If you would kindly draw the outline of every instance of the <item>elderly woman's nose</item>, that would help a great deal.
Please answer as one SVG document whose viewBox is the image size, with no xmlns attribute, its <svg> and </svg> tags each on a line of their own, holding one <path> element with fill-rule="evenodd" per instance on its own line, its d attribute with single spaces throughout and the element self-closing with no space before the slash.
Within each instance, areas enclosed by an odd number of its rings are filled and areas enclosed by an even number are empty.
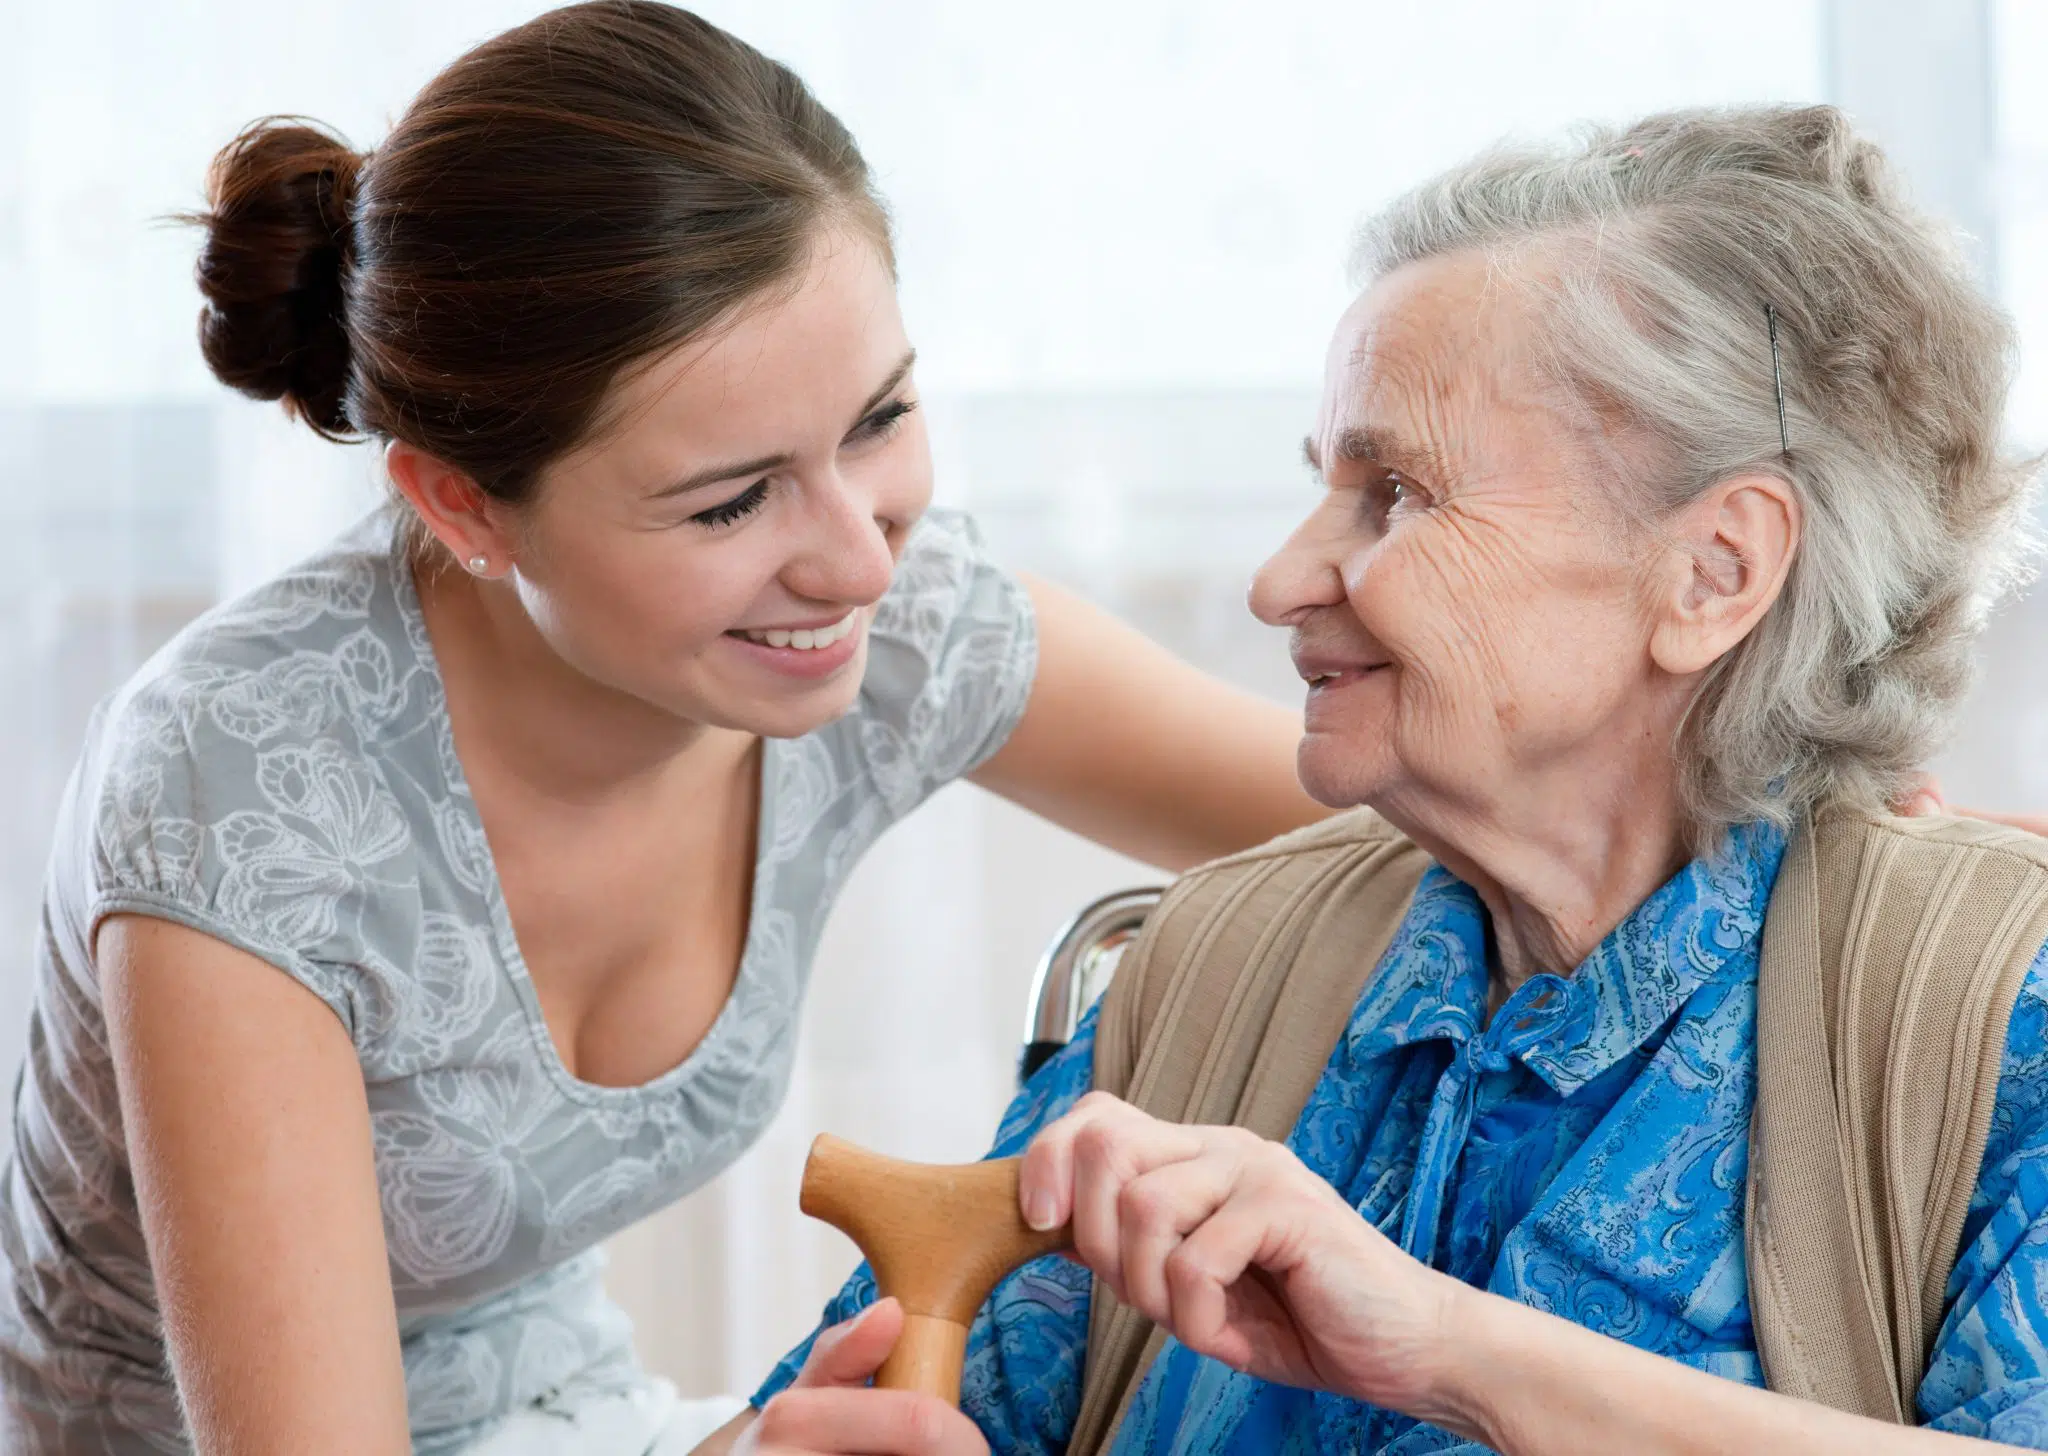
<svg viewBox="0 0 2048 1456">
<path fill-rule="evenodd" d="M 1260 621 L 1271 626 L 1292 626 L 1304 612 L 1341 603 L 1347 597 L 1338 560 L 1299 533 L 1257 569 L 1248 594 L 1249 608 Z"/>
</svg>

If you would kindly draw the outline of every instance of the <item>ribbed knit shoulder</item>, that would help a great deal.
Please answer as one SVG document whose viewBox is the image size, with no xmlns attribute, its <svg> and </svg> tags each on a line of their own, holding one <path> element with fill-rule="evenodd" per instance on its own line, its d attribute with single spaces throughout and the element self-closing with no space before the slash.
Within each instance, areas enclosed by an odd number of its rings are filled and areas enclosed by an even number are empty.
<svg viewBox="0 0 2048 1456">
<path fill-rule="evenodd" d="M 1348 810 L 1282 835 L 1264 843 L 1199 865 L 1186 872 L 1175 886 L 1266 864 L 1277 859 L 1409 843 L 1406 836 L 1371 809 L 1361 807 Z"/>
<path fill-rule="evenodd" d="M 1307 937 L 1327 935 L 1329 918 L 1397 919 L 1428 861 L 1428 855 L 1380 816 L 1362 807 L 1283 835 L 1267 843 L 1196 867 L 1175 881 L 1149 916 L 1141 939 L 1124 957 L 1102 1010 L 1097 1036 L 1096 1086 L 1126 1092 L 1143 1045 L 1169 1001 L 1232 999 L 1238 985 L 1278 959 L 1287 960 Z"/>
<path fill-rule="evenodd" d="M 1909 1418 L 1946 1310 L 1950 1277 L 1993 1119 L 2012 1007 L 2048 933 L 2048 840 L 1988 822 L 1943 817 L 1907 818 L 1830 805 L 1794 838 L 1772 896 L 1758 979 L 1757 1087 L 1745 1221 L 1753 1320 L 1765 1373 L 1773 1389 L 1891 1422 Z"/>
<path fill-rule="evenodd" d="M 2017 828 L 1978 819 L 1941 815 L 1909 818 L 1849 808 L 1834 808 L 1827 812 L 1828 819 L 1852 819 L 1864 825 L 1867 833 L 1880 838 L 1893 838 L 1906 843 L 1963 848 L 1989 855 L 2008 856 L 2032 865 L 2042 873 L 2048 875 L 2048 839 Z"/>
</svg>

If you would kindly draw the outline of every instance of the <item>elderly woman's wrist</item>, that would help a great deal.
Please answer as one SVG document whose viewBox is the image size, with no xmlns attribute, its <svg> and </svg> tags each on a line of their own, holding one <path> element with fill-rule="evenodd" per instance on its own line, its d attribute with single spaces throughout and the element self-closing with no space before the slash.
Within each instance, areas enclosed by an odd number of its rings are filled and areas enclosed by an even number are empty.
<svg viewBox="0 0 2048 1456">
<path fill-rule="evenodd" d="M 1517 1345 L 1504 1317 L 1515 1309 L 1511 1302 L 1440 1273 L 1439 1333 L 1417 1407 L 1407 1412 L 1428 1423 L 1498 1450 L 1503 1423 L 1498 1398 L 1507 1382 L 1502 1378 L 1527 1351 Z"/>
</svg>

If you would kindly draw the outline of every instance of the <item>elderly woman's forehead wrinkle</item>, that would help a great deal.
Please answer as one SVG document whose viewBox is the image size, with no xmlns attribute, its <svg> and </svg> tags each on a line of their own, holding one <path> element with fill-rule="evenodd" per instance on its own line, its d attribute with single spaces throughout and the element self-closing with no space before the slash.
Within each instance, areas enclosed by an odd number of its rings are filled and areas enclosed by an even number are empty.
<svg viewBox="0 0 2048 1456">
<path fill-rule="evenodd" d="M 1531 391 L 1514 383 L 1521 319 L 1512 298 L 1487 284 L 1484 262 L 1476 257 L 1434 263 L 1388 276 L 1365 293 L 1345 318 L 1327 397 L 1329 439 L 1348 429 L 1387 431 L 1417 450 L 1458 466 L 1460 474 L 1478 464 L 1474 458 L 1486 435 L 1500 428 L 1502 412 L 1521 406 Z"/>
<path fill-rule="evenodd" d="M 1431 485 L 1447 484 L 1440 476 L 1458 471 L 1460 448 L 1478 422 L 1443 360 L 1427 352 L 1402 351 L 1371 355 L 1362 361 L 1362 373 L 1333 402 L 1325 438 L 1325 453 L 1339 458 L 1368 459 L 1387 468 L 1423 474 Z"/>
</svg>

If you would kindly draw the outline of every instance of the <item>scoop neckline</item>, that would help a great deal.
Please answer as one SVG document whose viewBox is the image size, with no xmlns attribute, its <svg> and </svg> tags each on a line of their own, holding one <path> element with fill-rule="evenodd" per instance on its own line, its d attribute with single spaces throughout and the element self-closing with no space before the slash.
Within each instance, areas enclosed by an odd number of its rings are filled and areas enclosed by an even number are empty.
<svg viewBox="0 0 2048 1456">
<path fill-rule="evenodd" d="M 746 928 L 734 980 L 710 1027 L 681 1061 L 646 1082 L 617 1086 L 577 1078 L 567 1067 L 550 1032 L 510 916 L 494 856 L 456 744 L 443 679 L 413 575 L 406 529 L 396 521 L 387 561 L 408 643 L 430 683 L 437 754 L 451 803 L 457 807 L 464 828 L 482 848 L 482 894 L 502 972 L 512 986 L 537 1057 L 559 1090 L 574 1101 L 593 1104 L 635 1102 L 673 1092 L 711 1071 L 739 1035 L 741 1007 L 762 977 L 759 931 L 767 916 L 773 869 L 768 850 L 775 842 L 774 808 L 779 742 L 763 736 L 757 781 L 756 842 Z"/>
</svg>

